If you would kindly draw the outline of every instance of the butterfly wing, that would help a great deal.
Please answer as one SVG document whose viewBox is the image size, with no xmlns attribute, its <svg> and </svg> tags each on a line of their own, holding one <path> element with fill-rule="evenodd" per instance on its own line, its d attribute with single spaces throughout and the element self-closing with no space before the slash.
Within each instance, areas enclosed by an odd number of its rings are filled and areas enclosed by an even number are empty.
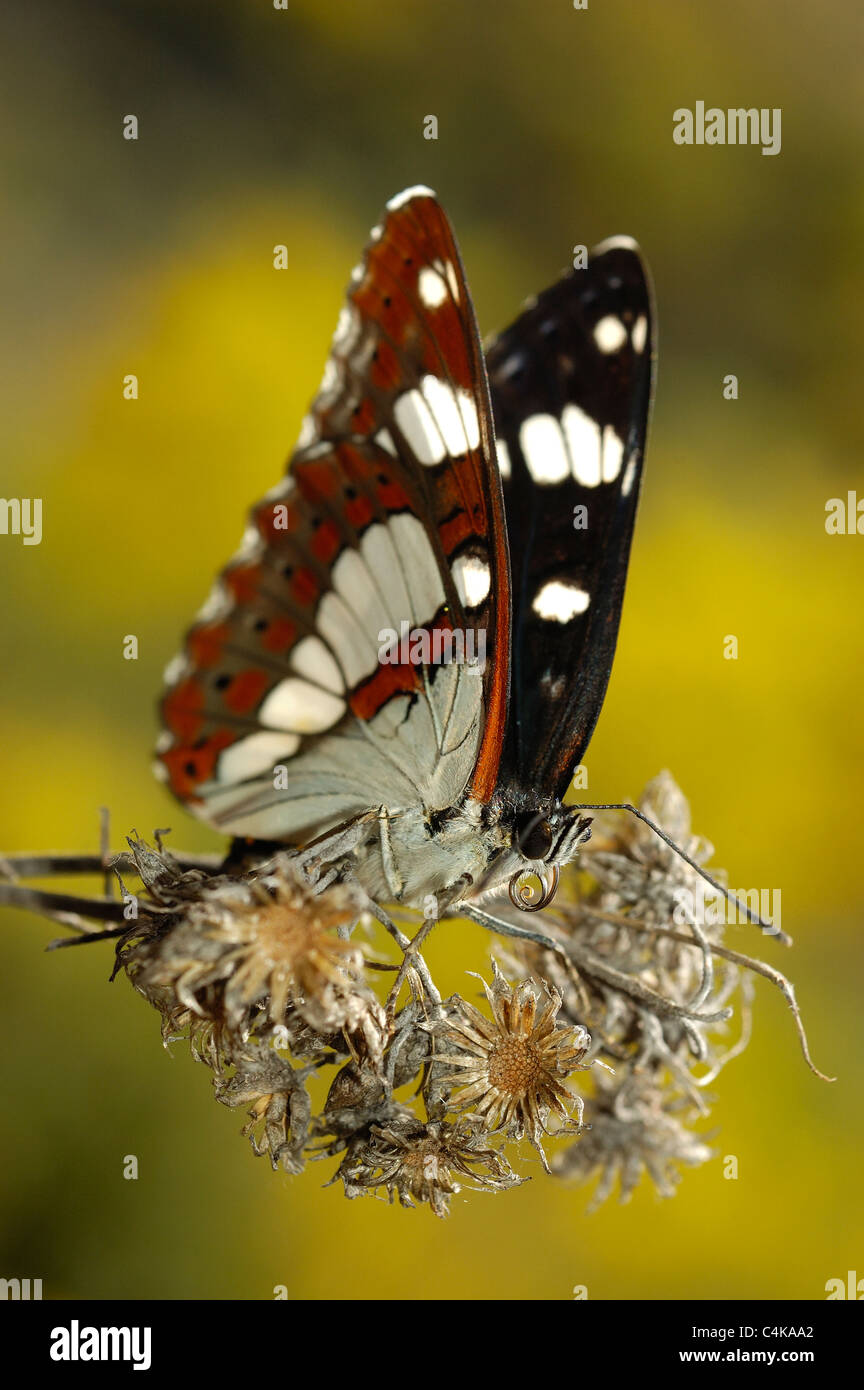
<svg viewBox="0 0 864 1390">
<path fill-rule="evenodd" d="M 419 188 L 393 199 L 353 276 L 322 381 L 284 480 L 253 509 L 242 548 L 222 573 L 168 678 L 157 767 L 178 797 L 219 829 L 270 840 L 301 840 L 378 804 L 442 809 L 456 802 L 470 780 L 479 795 L 492 794 L 501 753 L 509 653 L 509 578 L 501 490 L 494 464 L 490 402 L 476 323 L 453 233 L 433 193 Z"/>
<path fill-rule="evenodd" d="M 597 247 L 585 269 L 571 271 L 527 306 L 518 319 L 488 347 L 486 356 L 504 490 L 513 591 L 513 644 L 510 716 L 500 774 L 502 786 L 562 796 L 593 732 L 606 689 L 615 648 L 640 485 L 652 386 L 653 316 L 650 284 L 636 244 L 618 237 Z"/>
</svg>

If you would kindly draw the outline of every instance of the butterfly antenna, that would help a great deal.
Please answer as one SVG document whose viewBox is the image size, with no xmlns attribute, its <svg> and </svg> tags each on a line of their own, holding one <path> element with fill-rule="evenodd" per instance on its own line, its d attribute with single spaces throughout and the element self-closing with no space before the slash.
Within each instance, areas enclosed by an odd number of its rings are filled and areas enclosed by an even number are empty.
<svg viewBox="0 0 864 1390">
<path fill-rule="evenodd" d="M 791 946 L 792 942 L 791 938 L 777 926 L 765 920 L 743 903 L 726 887 L 714 878 L 677 844 L 662 828 L 631 803 L 606 803 L 608 804 L 580 805 L 574 809 L 582 811 L 621 810 L 632 814 L 647 826 L 661 839 L 687 864 L 718 892 L 734 905 L 739 913 L 743 913 L 748 921 L 760 927 L 764 932 L 777 938 L 782 944 Z"/>
</svg>

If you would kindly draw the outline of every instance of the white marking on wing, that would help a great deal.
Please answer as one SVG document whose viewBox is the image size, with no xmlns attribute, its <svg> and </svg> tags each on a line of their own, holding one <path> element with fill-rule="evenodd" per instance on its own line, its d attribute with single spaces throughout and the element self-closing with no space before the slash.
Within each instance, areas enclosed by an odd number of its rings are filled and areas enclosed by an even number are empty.
<svg viewBox="0 0 864 1390">
<path fill-rule="evenodd" d="M 319 388 L 319 394 L 332 392 L 340 383 L 340 373 L 336 365 L 335 359 L 332 356 L 327 359 Z"/>
<path fill-rule="evenodd" d="M 596 323 L 594 330 L 594 337 L 599 350 L 605 354 L 611 354 L 619 351 L 627 339 L 627 330 L 621 319 L 612 315 L 606 315 Z"/>
<path fill-rule="evenodd" d="M 324 456 L 333 451 L 333 445 L 331 441 L 325 439 L 321 439 L 316 442 L 308 446 L 304 451 L 304 459 L 309 460 Z"/>
<path fill-rule="evenodd" d="M 640 315 L 637 320 L 633 328 L 631 338 L 634 351 L 640 355 L 644 350 L 647 338 L 647 319 L 645 315 Z"/>
<path fill-rule="evenodd" d="M 613 482 L 618 475 L 622 466 L 624 447 L 622 442 L 611 426 L 607 425 L 603 428 L 602 447 L 602 479 L 604 483 Z"/>
<path fill-rule="evenodd" d="M 442 438 L 424 398 L 417 389 L 402 394 L 396 401 L 394 407 L 394 417 L 412 452 L 421 464 L 432 465 L 442 462 L 446 452 Z"/>
<path fill-rule="evenodd" d="M 565 406 L 562 415 L 562 425 L 570 456 L 573 476 L 584 487 L 595 487 L 601 483 L 600 434 L 596 423 L 577 405 L 571 403 Z"/>
<path fill-rule="evenodd" d="M 265 494 L 262 500 L 277 500 L 290 496 L 296 489 L 296 484 L 294 479 L 290 474 L 286 474 Z"/>
<path fill-rule="evenodd" d="M 475 404 L 470 395 L 462 390 L 454 391 L 450 385 L 430 373 L 421 379 L 420 388 L 402 394 L 395 403 L 393 417 L 418 461 L 427 466 L 439 464 L 448 456 L 458 456 L 478 446 L 480 434 L 479 421 Z"/>
<path fill-rule="evenodd" d="M 459 283 L 455 268 L 452 262 L 448 260 L 445 264 L 438 260 L 434 263 L 437 269 L 443 273 L 447 281 L 451 293 L 454 300 L 458 302 L 460 297 Z"/>
<path fill-rule="evenodd" d="M 239 783 L 268 771 L 280 760 L 291 757 L 300 745 L 300 739 L 297 735 L 273 732 L 260 732 L 242 739 L 223 751 L 219 758 L 217 770 L 217 781 L 222 784 Z"/>
<path fill-rule="evenodd" d="M 210 593 L 196 616 L 196 622 L 205 622 L 218 621 L 225 617 L 233 610 L 234 600 L 221 579 L 217 579 Z"/>
<path fill-rule="evenodd" d="M 360 544 L 361 552 L 372 574 L 380 576 L 386 587 L 386 595 L 391 616 L 388 626 L 398 630 L 400 622 L 404 619 L 412 623 L 423 620 L 417 618 L 412 609 L 411 599 L 405 581 L 400 558 L 387 525 L 375 522 L 364 534 Z"/>
<path fill-rule="evenodd" d="M 391 434 L 386 428 L 381 428 L 373 438 L 373 442 L 377 444 L 385 451 L 393 456 L 397 456 L 397 450 Z"/>
<path fill-rule="evenodd" d="M 552 580 L 545 583 L 537 592 L 531 607 L 536 615 L 545 620 L 567 623 L 577 615 L 586 611 L 590 603 L 590 595 L 575 583 L 558 580 Z"/>
<path fill-rule="evenodd" d="M 302 420 L 297 442 L 297 448 L 304 448 L 312 443 L 318 436 L 317 427 L 314 418 L 310 415 L 308 415 Z"/>
<path fill-rule="evenodd" d="M 245 529 L 239 546 L 234 558 L 246 561 L 259 558 L 265 549 L 264 540 L 256 525 L 249 524 Z"/>
<path fill-rule="evenodd" d="M 511 461 L 508 447 L 505 441 L 499 439 L 496 442 L 496 446 L 499 470 L 502 477 L 509 478 L 512 472 Z"/>
<path fill-rule="evenodd" d="M 345 701 L 300 678 L 289 677 L 284 679 L 267 695 L 258 712 L 258 721 L 267 728 L 288 730 L 295 733 L 317 733 L 329 728 L 339 720 L 345 711 Z"/>
<path fill-rule="evenodd" d="M 333 347 L 339 349 L 343 354 L 348 352 L 354 347 L 361 328 L 360 317 L 352 304 L 346 304 L 341 311 L 333 338 Z"/>
<path fill-rule="evenodd" d="M 455 457 L 470 449 L 477 449 L 479 442 L 479 421 L 475 404 L 468 392 L 460 389 L 455 390 L 446 382 L 434 375 L 428 374 L 421 380 L 421 390 L 442 435 L 446 452 Z"/>
<path fill-rule="evenodd" d="M 416 185 L 407 188 L 395 195 L 387 202 L 386 206 L 389 211 L 396 211 L 409 201 L 414 197 L 429 196 L 434 198 L 436 196 L 432 190 L 426 186 L 422 185 Z"/>
<path fill-rule="evenodd" d="M 336 592 L 328 592 L 320 601 L 316 614 L 316 623 L 328 645 L 341 666 L 348 686 L 354 687 L 373 673 L 377 665 L 377 649 L 366 632 L 358 626 L 356 616 L 346 606 L 342 598 Z"/>
<path fill-rule="evenodd" d="M 475 608 L 482 604 L 489 594 L 491 583 L 491 574 L 489 565 L 479 557 L 469 554 L 456 557 L 451 568 L 457 591 L 463 604 L 469 608 Z"/>
<path fill-rule="evenodd" d="M 361 553 L 353 548 L 345 548 L 336 561 L 331 572 L 331 583 L 354 616 L 355 622 L 368 634 L 373 635 L 390 625 L 391 613 Z M 377 638 L 374 645 L 377 652 Z"/>
<path fill-rule="evenodd" d="M 621 492 L 623 496 L 628 496 L 632 489 L 637 475 L 638 462 L 638 458 L 635 454 L 629 459 L 621 486 Z"/>
<path fill-rule="evenodd" d="M 185 653 L 177 653 L 165 667 L 163 673 L 163 680 L 166 685 L 172 685 L 180 681 L 191 669 L 190 663 Z"/>
<path fill-rule="evenodd" d="M 391 518 L 388 527 L 400 560 L 400 564 L 408 589 L 415 623 L 428 623 L 444 602 L 445 597 L 442 579 L 435 556 L 423 526 L 417 518 L 407 513 L 401 513 Z"/>
<path fill-rule="evenodd" d="M 550 414 L 536 414 L 525 419 L 520 428 L 520 443 L 526 463 L 534 481 L 542 485 L 549 485 L 561 482 L 569 475 L 570 469 L 561 428 L 557 419 Z"/>
<path fill-rule="evenodd" d="M 302 639 L 291 652 L 290 663 L 293 669 L 310 681 L 315 683 L 336 694 L 341 694 L 345 687 L 337 664 L 328 648 L 319 637 L 310 635 Z"/>
<path fill-rule="evenodd" d="M 613 249 L 623 249 L 634 252 L 638 255 L 639 251 L 638 243 L 632 237 L 625 235 L 615 235 L 606 239 L 595 248 L 595 254 L 598 256 L 607 252 Z"/>
<path fill-rule="evenodd" d="M 526 363 L 526 356 L 524 350 L 518 349 L 510 354 L 499 366 L 497 370 L 497 375 L 504 380 L 509 380 L 516 375 L 519 371 L 523 369 Z"/>
<path fill-rule="evenodd" d="M 427 309 L 434 309 L 439 307 L 448 299 L 448 286 L 442 275 L 437 270 L 425 265 L 421 270 L 418 279 L 418 288 L 421 301 Z"/>
</svg>

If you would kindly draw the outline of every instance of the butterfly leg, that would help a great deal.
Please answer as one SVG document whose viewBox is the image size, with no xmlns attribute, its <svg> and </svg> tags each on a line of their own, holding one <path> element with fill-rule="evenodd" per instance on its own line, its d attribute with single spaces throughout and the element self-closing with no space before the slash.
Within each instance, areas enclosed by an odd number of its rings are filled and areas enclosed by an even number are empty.
<svg viewBox="0 0 864 1390">
<path fill-rule="evenodd" d="M 377 811 L 379 832 L 379 839 L 383 872 L 389 893 L 394 901 L 401 901 L 404 891 L 404 882 L 398 869 L 394 852 L 390 827 L 390 815 L 386 805 L 381 805 Z"/>
<path fill-rule="evenodd" d="M 447 911 L 444 915 L 455 917 L 466 917 L 494 933 L 532 943 L 550 951 L 560 958 L 566 960 L 566 955 L 561 943 L 541 933 L 516 925 L 463 901 Z"/>
<path fill-rule="evenodd" d="M 290 852 L 290 857 L 304 873 L 309 881 L 321 889 L 340 875 L 354 859 L 357 853 L 373 836 L 376 817 L 376 811 L 368 811 L 356 816 L 318 837 L 296 852 Z M 258 874 L 269 872 L 278 862 L 281 854 L 277 854 L 274 858 L 258 866 Z"/>
</svg>

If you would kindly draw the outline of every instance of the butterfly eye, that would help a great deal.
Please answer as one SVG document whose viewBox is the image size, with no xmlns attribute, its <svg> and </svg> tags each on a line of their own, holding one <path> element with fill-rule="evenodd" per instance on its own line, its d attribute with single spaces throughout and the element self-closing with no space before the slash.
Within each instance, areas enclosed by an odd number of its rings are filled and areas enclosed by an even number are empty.
<svg viewBox="0 0 864 1390">
<path fill-rule="evenodd" d="M 552 828 L 547 820 L 532 816 L 524 822 L 517 835 L 517 842 L 518 848 L 525 858 L 540 860 L 544 859 L 551 849 L 553 836 Z"/>
<path fill-rule="evenodd" d="M 534 912 L 538 911 L 549 905 L 557 892 L 560 876 L 560 871 L 557 865 L 553 865 L 549 874 L 521 871 L 512 877 L 509 884 L 509 895 L 512 903 L 520 910 Z M 535 892 L 530 881 L 535 878 L 542 888 L 539 897 L 535 897 Z"/>
</svg>

